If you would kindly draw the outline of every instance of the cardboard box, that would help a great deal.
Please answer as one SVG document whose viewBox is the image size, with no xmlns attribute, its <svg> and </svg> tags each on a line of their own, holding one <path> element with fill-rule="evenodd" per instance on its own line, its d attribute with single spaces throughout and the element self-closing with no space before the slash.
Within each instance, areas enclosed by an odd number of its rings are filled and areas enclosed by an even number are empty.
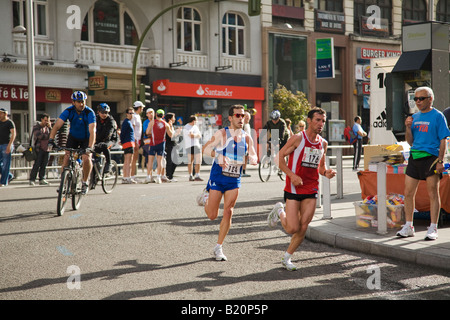
<svg viewBox="0 0 450 320">
<path fill-rule="evenodd" d="M 369 164 L 372 160 L 372 158 L 378 158 L 389 155 L 397 155 L 402 156 L 403 147 L 400 145 L 395 145 L 395 150 L 391 150 L 386 148 L 391 146 L 389 145 L 368 145 L 363 148 L 364 150 L 364 170 L 369 170 Z"/>
<path fill-rule="evenodd" d="M 367 228 L 378 228 L 377 214 L 378 204 L 370 204 L 360 201 L 354 203 L 355 211 L 356 223 L 358 227 Z M 386 204 L 387 222 L 387 228 L 400 228 L 405 222 L 404 204 L 396 205 Z"/>
</svg>

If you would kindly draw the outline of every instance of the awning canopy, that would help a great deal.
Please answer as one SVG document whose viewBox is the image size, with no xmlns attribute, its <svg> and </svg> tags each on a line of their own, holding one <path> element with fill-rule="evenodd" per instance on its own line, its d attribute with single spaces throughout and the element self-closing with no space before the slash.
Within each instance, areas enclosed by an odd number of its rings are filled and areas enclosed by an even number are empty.
<svg viewBox="0 0 450 320">
<path fill-rule="evenodd" d="M 431 50 L 422 50 L 406 52 L 402 53 L 398 61 L 391 72 L 405 72 L 423 70 L 427 70 L 431 71 Z"/>
</svg>

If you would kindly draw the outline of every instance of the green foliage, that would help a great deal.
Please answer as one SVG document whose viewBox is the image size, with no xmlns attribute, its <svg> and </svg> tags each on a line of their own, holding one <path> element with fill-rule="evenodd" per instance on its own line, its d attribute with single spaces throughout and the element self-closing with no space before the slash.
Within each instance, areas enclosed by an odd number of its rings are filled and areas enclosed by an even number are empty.
<svg viewBox="0 0 450 320">
<path fill-rule="evenodd" d="M 281 111 L 281 117 L 284 119 L 290 119 L 292 122 L 292 126 L 298 123 L 298 121 L 306 119 L 307 114 L 311 108 L 311 105 L 308 101 L 304 92 L 298 91 L 295 94 L 282 85 L 277 83 L 277 88 L 273 94 L 273 109 Z"/>
</svg>

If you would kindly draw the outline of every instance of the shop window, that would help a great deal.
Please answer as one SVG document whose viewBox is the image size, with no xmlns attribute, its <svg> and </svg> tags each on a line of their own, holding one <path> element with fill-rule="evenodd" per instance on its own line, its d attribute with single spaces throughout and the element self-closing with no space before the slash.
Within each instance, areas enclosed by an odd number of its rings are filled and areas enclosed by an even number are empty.
<svg viewBox="0 0 450 320">
<path fill-rule="evenodd" d="M 289 6 L 296 7 L 302 7 L 302 1 L 300 0 L 272 0 L 272 4 L 279 5 Z"/>
<path fill-rule="evenodd" d="M 47 13 L 48 9 L 48 5 L 47 0 L 35 0 L 33 9 L 34 13 L 34 35 L 38 37 L 47 37 L 48 15 Z M 26 27 L 26 0 L 13 0 L 13 27 L 20 25 Z"/>
<path fill-rule="evenodd" d="M 437 2 L 436 13 L 436 21 L 446 22 L 450 22 L 450 0 L 439 0 L 438 4 Z"/>
<path fill-rule="evenodd" d="M 245 25 L 243 19 L 239 14 L 232 13 L 228 13 L 224 15 L 222 22 L 222 53 L 233 56 L 241 55 L 241 56 L 245 54 L 244 50 L 245 46 L 245 34 L 244 36 L 245 29 Z"/>
<path fill-rule="evenodd" d="M 387 22 L 389 31 L 387 32 L 392 35 L 392 0 L 354 0 L 354 32 L 357 34 L 361 34 L 361 22 L 362 16 L 369 17 L 373 14 L 367 12 L 368 7 L 372 5 L 377 5 L 380 9 L 380 18 L 385 20 Z M 377 35 L 374 31 L 374 36 L 378 36 Z"/>
<path fill-rule="evenodd" d="M 411 23 L 415 22 L 426 21 L 427 19 L 427 6 L 424 0 L 404 0 L 402 4 L 402 13 L 403 23 Z"/>
<path fill-rule="evenodd" d="M 84 18 L 81 34 L 81 41 L 91 41 L 97 43 L 101 43 L 117 45 L 137 45 L 139 40 L 136 27 L 131 17 L 124 7 L 122 8 L 123 5 L 111 0 L 98 0 L 95 4 Z"/>
<path fill-rule="evenodd" d="M 319 9 L 322 10 L 326 11 L 343 12 L 343 0 L 320 0 L 319 3 Z"/>
<path fill-rule="evenodd" d="M 202 24 L 201 19 L 199 12 L 195 9 L 190 7 L 182 7 L 178 9 L 177 18 L 177 49 L 188 52 L 197 52 L 201 51 L 201 28 Z"/>
</svg>

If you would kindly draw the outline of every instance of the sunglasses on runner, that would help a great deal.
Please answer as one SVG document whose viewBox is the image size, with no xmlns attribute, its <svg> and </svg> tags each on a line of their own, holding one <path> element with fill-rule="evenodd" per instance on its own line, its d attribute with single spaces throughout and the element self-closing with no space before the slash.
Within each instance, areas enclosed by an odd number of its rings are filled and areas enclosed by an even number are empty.
<svg viewBox="0 0 450 320">
<path fill-rule="evenodd" d="M 413 100 L 416 101 L 418 100 L 423 101 L 428 98 L 431 98 L 429 97 L 414 97 Z"/>
<path fill-rule="evenodd" d="M 246 115 L 244 114 L 234 114 L 235 117 L 240 118 L 242 118 Z"/>
</svg>

